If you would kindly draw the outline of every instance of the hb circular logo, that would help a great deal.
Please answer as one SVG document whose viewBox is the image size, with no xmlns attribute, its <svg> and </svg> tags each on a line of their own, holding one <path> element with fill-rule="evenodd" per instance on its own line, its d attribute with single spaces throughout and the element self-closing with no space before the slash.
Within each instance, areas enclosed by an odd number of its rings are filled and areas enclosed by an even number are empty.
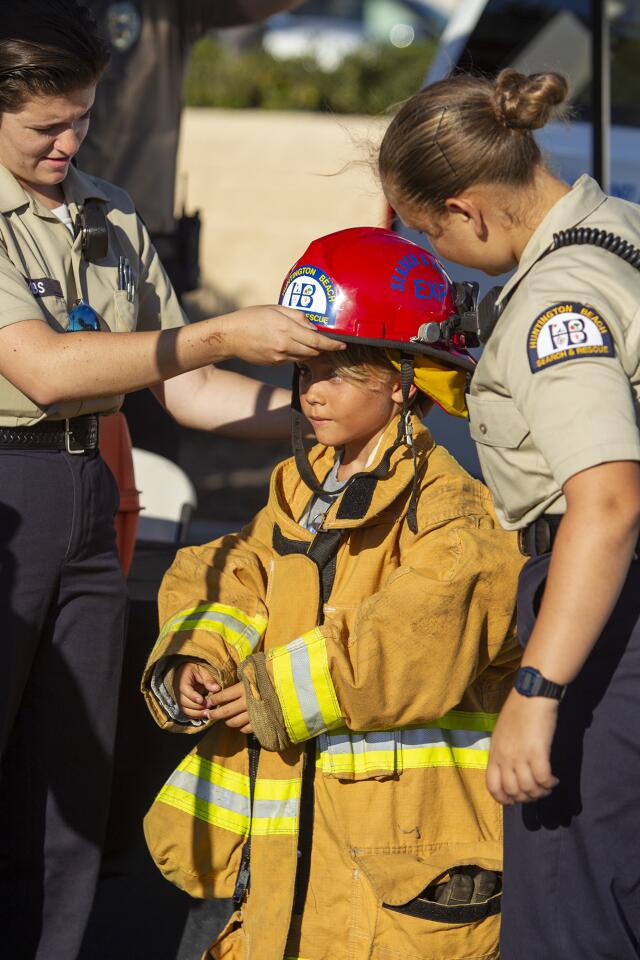
<svg viewBox="0 0 640 960">
<path fill-rule="evenodd" d="M 312 322 L 325 326 L 331 326 L 335 325 L 336 289 L 334 281 L 318 267 L 311 265 L 302 265 L 294 270 L 286 279 L 280 299 L 279 304 L 303 311 Z"/>
</svg>

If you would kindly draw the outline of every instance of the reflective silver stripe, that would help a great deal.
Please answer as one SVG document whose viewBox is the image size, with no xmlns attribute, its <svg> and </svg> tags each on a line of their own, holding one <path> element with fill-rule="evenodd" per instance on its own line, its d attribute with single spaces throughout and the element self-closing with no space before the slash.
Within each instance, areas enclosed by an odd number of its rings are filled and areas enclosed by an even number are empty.
<svg viewBox="0 0 640 960">
<path fill-rule="evenodd" d="M 423 727 L 364 733 L 345 730 L 335 733 L 323 733 L 318 736 L 319 766 L 325 773 L 362 774 L 375 770 L 382 770 L 399 773 L 405 770 L 447 765 L 480 768 L 486 767 L 491 738 L 487 730 L 444 729 L 433 727 Z"/>
<path fill-rule="evenodd" d="M 310 738 L 327 728 L 325 723 L 313 683 L 308 648 L 305 640 L 302 636 L 288 645 L 291 664 L 291 671 L 300 710 Z"/>
<path fill-rule="evenodd" d="M 179 724 L 197 726 L 201 726 L 207 721 L 192 719 L 183 714 L 175 700 L 174 700 L 164 682 L 168 659 L 165 657 L 158 661 L 155 666 L 150 681 L 150 688 L 158 703 L 170 719 Z"/>
<path fill-rule="evenodd" d="M 261 639 L 261 635 L 255 628 L 244 623 L 240 620 L 228 614 L 214 611 L 207 612 L 193 612 L 177 617 L 165 628 L 166 632 L 174 631 L 182 623 L 188 621 L 200 621 L 204 620 L 222 624 L 247 639 L 253 651 L 259 644 Z"/>
<path fill-rule="evenodd" d="M 342 754 L 361 753 L 377 751 L 394 751 L 403 731 L 376 731 L 364 733 L 356 732 L 344 734 L 322 734 L 318 737 L 321 751 L 327 751 L 338 755 Z"/>
<path fill-rule="evenodd" d="M 261 800 L 257 799 L 254 801 L 253 816 L 253 820 L 264 819 L 287 818 L 297 818 L 299 813 L 299 800 L 295 798 L 287 800 Z"/>
<path fill-rule="evenodd" d="M 166 783 L 183 790 L 193 796 L 208 803 L 244 816 L 249 817 L 250 809 L 249 798 L 212 783 L 184 770 L 176 770 Z M 286 800 L 276 800 L 258 799 L 254 800 L 253 819 L 272 819 L 282 817 L 298 818 L 299 809 L 299 798 L 291 798 Z"/>
<path fill-rule="evenodd" d="M 402 747 L 410 749 L 428 746 L 450 746 L 469 749 L 488 750 L 490 746 L 491 738 L 485 731 L 451 730 L 445 730 L 437 728 L 416 728 L 400 730 Z"/>
<path fill-rule="evenodd" d="M 250 814 L 250 805 L 249 798 L 214 784 L 193 774 L 183 770 L 176 770 L 168 780 L 167 784 L 178 788 L 208 803 L 244 816 L 248 818 Z"/>
</svg>

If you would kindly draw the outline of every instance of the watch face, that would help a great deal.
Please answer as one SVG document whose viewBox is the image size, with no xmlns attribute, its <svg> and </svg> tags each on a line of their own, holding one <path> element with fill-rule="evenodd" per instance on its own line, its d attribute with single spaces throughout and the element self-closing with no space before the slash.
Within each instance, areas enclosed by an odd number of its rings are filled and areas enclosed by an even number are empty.
<svg viewBox="0 0 640 960">
<path fill-rule="evenodd" d="M 141 18 L 139 12 L 133 3 L 123 0 L 123 2 L 116 2 L 109 5 L 106 14 L 106 22 L 108 34 L 114 49 L 120 53 L 126 53 L 133 47 L 139 38 L 141 30 Z"/>
<path fill-rule="evenodd" d="M 541 677 L 538 671 L 533 668 L 522 667 L 517 675 L 516 686 L 517 691 L 525 696 L 535 696 L 540 686 Z"/>
</svg>

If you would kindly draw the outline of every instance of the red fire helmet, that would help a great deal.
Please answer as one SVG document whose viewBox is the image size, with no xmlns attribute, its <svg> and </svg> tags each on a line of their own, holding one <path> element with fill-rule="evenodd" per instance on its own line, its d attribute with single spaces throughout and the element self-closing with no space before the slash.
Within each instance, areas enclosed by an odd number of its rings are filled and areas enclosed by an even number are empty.
<svg viewBox="0 0 640 960">
<path fill-rule="evenodd" d="M 419 246 L 385 229 L 370 227 L 356 227 L 339 231 L 314 240 L 288 273 L 282 286 L 279 303 L 302 311 L 307 319 L 326 335 L 334 339 L 430 356 L 449 365 L 472 371 L 476 364 L 463 345 L 438 340 L 434 343 L 421 339 L 421 328 L 430 323 L 441 323 L 457 313 L 453 285 L 444 268 L 434 256 Z"/>
</svg>

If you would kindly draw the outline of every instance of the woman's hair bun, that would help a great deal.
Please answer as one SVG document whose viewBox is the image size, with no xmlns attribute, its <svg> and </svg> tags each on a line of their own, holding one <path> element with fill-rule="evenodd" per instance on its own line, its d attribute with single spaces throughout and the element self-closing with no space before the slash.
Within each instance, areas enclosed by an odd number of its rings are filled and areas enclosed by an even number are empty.
<svg viewBox="0 0 640 960">
<path fill-rule="evenodd" d="M 543 127 L 554 114 L 562 113 L 558 109 L 567 98 L 569 90 L 568 83 L 565 77 L 558 73 L 550 72 L 526 75 L 509 68 L 501 71 L 495 80 L 494 93 L 494 107 L 497 118 L 501 124 L 514 129 L 531 130 Z"/>
</svg>

